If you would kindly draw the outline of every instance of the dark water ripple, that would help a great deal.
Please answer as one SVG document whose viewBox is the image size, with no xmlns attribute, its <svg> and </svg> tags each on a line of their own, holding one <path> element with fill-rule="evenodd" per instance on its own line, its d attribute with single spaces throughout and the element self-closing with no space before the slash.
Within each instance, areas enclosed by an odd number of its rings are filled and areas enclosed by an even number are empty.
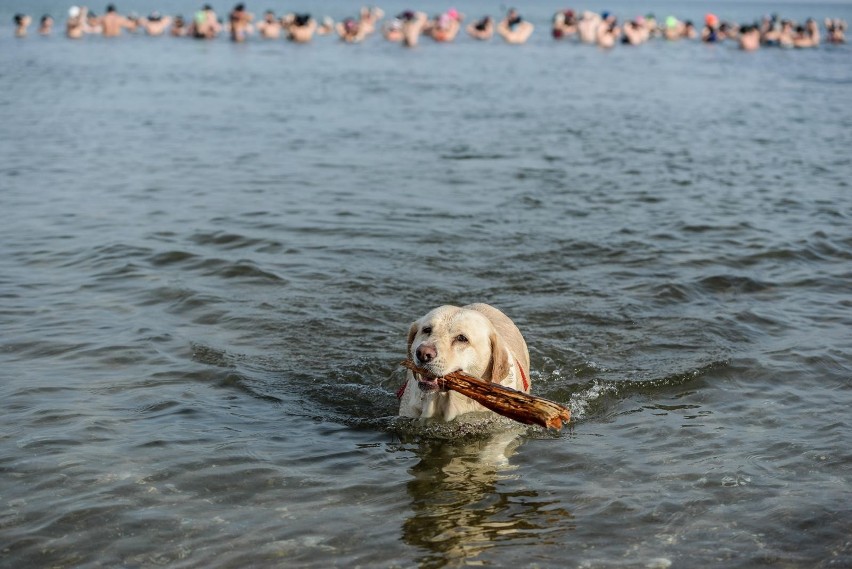
<svg viewBox="0 0 852 569">
<path fill-rule="evenodd" d="M 2 35 L 0 171 L 0 370 L 0 556 L 8 566 L 417 566 L 666 567 L 849 567 L 850 376 L 850 137 L 848 48 L 742 54 L 733 49 L 659 44 L 607 53 L 538 39 L 522 49 L 462 42 L 405 52 L 377 41 L 353 48 L 324 40 L 305 46 L 158 41 L 135 37 L 117 42 L 13 41 Z M 529 340 L 535 393 L 570 405 L 576 420 L 557 434 L 490 419 L 428 427 L 395 417 L 405 330 L 412 320 L 437 304 L 490 300 L 514 318 Z M 842 15 L 842 6 L 785 5 L 793 15 Z M 551 6 L 524 11 L 545 27 Z M 752 5 L 735 7 L 743 18 L 767 11 Z"/>
</svg>

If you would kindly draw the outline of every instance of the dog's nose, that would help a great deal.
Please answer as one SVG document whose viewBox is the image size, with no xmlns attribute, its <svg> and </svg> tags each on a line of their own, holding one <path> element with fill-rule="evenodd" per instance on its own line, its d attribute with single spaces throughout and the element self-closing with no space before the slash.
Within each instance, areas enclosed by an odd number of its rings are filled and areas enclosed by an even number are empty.
<svg viewBox="0 0 852 569">
<path fill-rule="evenodd" d="M 422 344 L 418 346 L 415 353 L 418 360 L 423 363 L 427 363 L 434 359 L 437 355 L 437 351 L 435 347 L 427 344 Z"/>
</svg>

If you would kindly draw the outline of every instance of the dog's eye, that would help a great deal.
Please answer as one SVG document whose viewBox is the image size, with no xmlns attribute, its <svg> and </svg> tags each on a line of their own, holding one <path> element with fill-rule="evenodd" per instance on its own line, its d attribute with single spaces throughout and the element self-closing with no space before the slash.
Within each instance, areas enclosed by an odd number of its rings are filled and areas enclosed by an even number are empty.
<svg viewBox="0 0 852 569">
<path fill-rule="evenodd" d="M 463 343 L 468 343 L 469 341 L 467 337 L 463 335 L 459 335 L 455 338 L 456 340 L 457 341 Z"/>
<path fill-rule="evenodd" d="M 432 328 L 431 326 L 427 326 L 422 329 L 422 333 L 427 334 L 427 335 L 432 333 Z"/>
</svg>

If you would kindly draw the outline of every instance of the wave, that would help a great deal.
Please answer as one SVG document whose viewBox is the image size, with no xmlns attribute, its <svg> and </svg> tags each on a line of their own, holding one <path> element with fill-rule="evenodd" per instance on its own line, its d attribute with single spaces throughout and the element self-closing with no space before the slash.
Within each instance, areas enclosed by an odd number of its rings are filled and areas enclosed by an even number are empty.
<svg viewBox="0 0 852 569">
<path fill-rule="evenodd" d="M 514 430 L 527 437 L 561 436 L 554 432 L 546 432 L 538 427 L 521 425 L 509 419 L 489 413 L 471 414 L 450 423 L 425 422 L 397 416 L 396 390 L 404 381 L 404 372 L 381 360 L 365 358 L 358 362 L 328 369 L 324 372 L 296 371 L 296 366 L 274 358 L 261 358 L 231 353 L 225 350 L 201 344 L 193 344 L 193 360 L 228 372 L 217 374 L 220 387 L 237 389 L 282 406 L 284 412 L 344 424 L 353 428 L 384 431 L 403 439 L 416 438 L 455 439 L 486 437 L 498 432 Z M 564 404 L 572 411 L 572 419 L 568 429 L 579 423 L 610 420 L 612 409 L 624 400 L 638 397 L 651 400 L 685 388 L 700 389 L 705 377 L 727 367 L 728 361 L 718 360 L 694 369 L 653 378 L 614 380 L 596 378 L 580 382 L 557 371 L 544 376 L 534 376 L 533 394 Z"/>
</svg>

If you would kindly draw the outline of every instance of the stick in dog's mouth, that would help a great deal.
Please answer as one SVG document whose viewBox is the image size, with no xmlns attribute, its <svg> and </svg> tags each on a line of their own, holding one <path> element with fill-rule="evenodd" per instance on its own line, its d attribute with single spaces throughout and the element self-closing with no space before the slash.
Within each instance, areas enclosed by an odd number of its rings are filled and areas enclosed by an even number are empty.
<svg viewBox="0 0 852 569">
<path fill-rule="evenodd" d="M 439 383 L 442 388 L 456 391 L 474 400 L 490 410 L 524 424 L 536 424 L 548 429 L 560 429 L 571 420 L 571 410 L 559 403 L 458 372 L 449 373 L 440 378 L 433 378 L 428 369 L 421 368 L 408 359 L 400 364 L 413 372 L 418 381 L 418 385 L 424 385 L 424 381 Z"/>
</svg>

